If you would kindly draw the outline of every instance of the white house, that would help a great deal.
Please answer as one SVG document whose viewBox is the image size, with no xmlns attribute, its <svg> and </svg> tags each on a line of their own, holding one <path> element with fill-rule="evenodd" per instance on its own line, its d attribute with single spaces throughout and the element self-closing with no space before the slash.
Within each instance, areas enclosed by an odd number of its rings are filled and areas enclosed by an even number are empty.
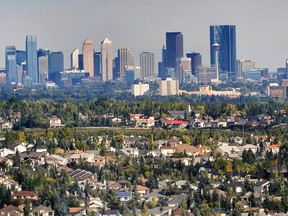
<svg viewBox="0 0 288 216">
<path fill-rule="evenodd" d="M 56 128 L 63 127 L 61 120 L 62 119 L 60 119 L 56 116 L 52 116 L 49 121 L 50 125 L 50 128 Z"/>
<path fill-rule="evenodd" d="M 5 157 L 10 154 L 14 155 L 17 153 L 15 151 L 5 148 L 1 149 L 0 150 L 0 157 Z"/>
<path fill-rule="evenodd" d="M 245 149 L 246 151 L 250 150 L 255 154 L 257 151 L 257 146 L 255 145 L 249 144 L 245 144 L 247 145 L 237 147 L 243 152 Z"/>
</svg>

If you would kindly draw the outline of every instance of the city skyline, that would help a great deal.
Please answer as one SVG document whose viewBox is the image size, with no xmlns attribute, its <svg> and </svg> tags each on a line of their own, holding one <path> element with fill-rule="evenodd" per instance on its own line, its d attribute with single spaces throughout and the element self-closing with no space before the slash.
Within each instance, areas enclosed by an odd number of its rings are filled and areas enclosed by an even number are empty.
<svg viewBox="0 0 288 216">
<path fill-rule="evenodd" d="M 25 43 L 23 39 L 26 35 L 33 34 L 37 36 L 37 44 L 39 48 L 46 48 L 57 51 L 63 51 L 65 58 L 65 68 L 70 67 L 69 54 L 76 48 L 80 48 L 84 39 L 88 37 L 94 41 L 95 51 L 100 51 L 101 41 L 104 37 L 109 37 L 113 42 L 113 56 L 117 55 L 117 48 L 128 46 L 133 56 L 137 56 L 142 52 L 148 51 L 155 54 L 155 63 L 161 59 L 161 48 L 165 43 L 165 32 L 178 31 L 184 35 L 184 53 L 191 52 L 197 52 L 201 53 L 204 65 L 209 65 L 209 25 L 237 25 L 237 58 L 251 59 L 256 62 L 257 67 L 269 67 L 270 71 L 274 71 L 278 67 L 284 67 L 287 56 L 288 43 L 286 39 L 288 35 L 288 30 L 284 22 L 288 18 L 285 9 L 288 5 L 288 1 L 280 0 L 276 2 L 256 0 L 252 2 L 245 0 L 240 2 L 222 1 L 184 1 L 180 4 L 171 0 L 153 2 L 149 0 L 144 2 L 140 1 L 123 0 L 119 6 L 108 1 L 100 2 L 88 0 L 83 4 L 75 0 L 69 1 L 65 0 L 60 2 L 54 0 L 47 2 L 38 2 L 34 0 L 19 2 L 4 0 L 1 4 L 1 13 L 3 17 L 0 23 L 5 32 L 0 43 L 1 54 L 0 59 L 0 66 L 5 67 L 5 46 L 15 45 L 17 50 L 25 50 Z M 80 18 L 75 15 L 75 11 L 83 11 Z M 129 10 L 124 16 L 120 16 L 120 11 Z M 198 21 L 190 23 L 191 18 Z M 120 23 L 128 23 L 125 27 Z M 8 16 L 12 11 L 14 16 Z M 21 27 L 14 28 L 16 24 Z M 149 14 L 144 13 L 149 10 Z M 106 25 L 107 21 L 111 25 Z M 258 9 L 261 4 L 261 10 Z M 153 25 L 150 24 L 153 19 Z M 262 24 L 265 19 L 265 25 Z"/>
</svg>

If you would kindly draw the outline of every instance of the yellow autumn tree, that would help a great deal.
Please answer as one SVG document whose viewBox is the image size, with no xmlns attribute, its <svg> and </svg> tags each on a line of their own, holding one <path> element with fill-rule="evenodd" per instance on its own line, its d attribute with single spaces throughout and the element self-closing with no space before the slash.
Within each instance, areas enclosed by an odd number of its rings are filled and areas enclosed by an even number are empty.
<svg viewBox="0 0 288 216">
<path fill-rule="evenodd" d="M 26 136 L 24 132 L 20 132 L 18 135 L 18 140 L 24 142 L 26 141 Z"/>
</svg>

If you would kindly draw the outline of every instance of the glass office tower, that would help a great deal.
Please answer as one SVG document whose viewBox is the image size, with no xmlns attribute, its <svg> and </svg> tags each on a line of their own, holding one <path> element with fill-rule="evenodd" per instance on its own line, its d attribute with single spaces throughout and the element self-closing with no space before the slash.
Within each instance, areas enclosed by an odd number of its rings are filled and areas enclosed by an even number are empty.
<svg viewBox="0 0 288 216">
<path fill-rule="evenodd" d="M 236 26 L 234 25 L 218 25 L 216 26 L 210 26 L 210 57 L 211 65 L 215 65 L 215 52 L 213 46 L 213 44 L 218 43 L 220 46 L 218 57 L 219 70 L 223 72 L 228 72 L 228 76 L 231 80 L 236 78 L 236 69 L 237 65 L 236 56 Z"/>
<path fill-rule="evenodd" d="M 36 85 L 39 81 L 38 71 L 37 60 L 37 40 L 35 35 L 27 35 L 26 38 L 26 46 L 27 64 L 27 70 L 28 76 L 32 79 L 32 83 L 36 83 Z"/>
</svg>

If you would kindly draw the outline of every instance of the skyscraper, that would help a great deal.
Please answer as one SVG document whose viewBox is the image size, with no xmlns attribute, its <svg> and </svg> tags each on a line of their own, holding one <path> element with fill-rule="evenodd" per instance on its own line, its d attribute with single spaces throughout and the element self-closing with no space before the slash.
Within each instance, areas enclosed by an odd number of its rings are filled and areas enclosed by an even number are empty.
<svg viewBox="0 0 288 216">
<path fill-rule="evenodd" d="M 39 79 L 39 83 L 42 84 L 46 84 L 44 83 L 48 80 L 49 62 L 49 55 L 50 51 L 47 49 L 40 49 L 37 51 L 38 59 L 38 65 Z"/>
<path fill-rule="evenodd" d="M 26 46 L 27 64 L 27 75 L 32 79 L 32 83 L 38 83 L 39 81 L 38 69 L 37 64 L 37 40 L 35 35 L 27 35 L 26 38 Z"/>
<path fill-rule="evenodd" d="M 192 75 L 197 76 L 197 70 L 198 66 L 201 66 L 202 64 L 202 57 L 200 53 L 191 52 L 193 53 L 188 53 L 187 52 L 186 57 L 191 59 L 191 65 Z"/>
<path fill-rule="evenodd" d="M 49 71 L 48 74 L 48 78 L 51 82 L 52 81 L 56 83 L 59 83 L 60 79 L 60 72 L 63 72 L 64 70 L 64 57 L 63 52 L 59 51 L 61 52 L 51 52 L 49 55 L 49 60 L 48 67 Z"/>
<path fill-rule="evenodd" d="M 141 53 L 140 54 L 140 61 L 141 73 L 141 77 L 142 79 L 147 78 L 155 78 L 154 67 L 154 54 L 149 52 L 143 52 Z"/>
<path fill-rule="evenodd" d="M 175 68 L 176 60 L 178 58 L 184 57 L 183 56 L 183 36 L 181 32 L 166 32 L 166 63 L 165 68 Z"/>
<path fill-rule="evenodd" d="M 83 67 L 85 71 L 85 72 L 89 72 L 90 76 L 90 77 L 94 77 L 94 49 L 92 40 L 88 39 L 86 39 L 83 44 L 82 48 L 83 56 Z"/>
<path fill-rule="evenodd" d="M 228 72 L 228 76 L 231 80 L 236 78 L 236 45 L 236 26 L 234 25 L 220 25 L 218 26 L 210 26 L 210 57 L 211 65 L 215 65 L 215 52 L 213 46 L 213 44 L 218 43 L 220 46 L 218 57 L 219 61 L 218 63 L 220 72 Z"/>
<path fill-rule="evenodd" d="M 115 57 L 113 60 L 113 79 L 115 80 L 119 78 L 119 62 L 118 57 Z"/>
<path fill-rule="evenodd" d="M 6 82 L 7 86 L 11 85 L 12 82 L 18 83 L 17 74 L 16 54 L 16 50 L 15 46 L 7 46 L 5 50 L 6 75 Z"/>
<path fill-rule="evenodd" d="M 240 59 L 242 60 L 237 60 L 237 78 L 243 78 L 243 73 L 244 71 L 248 71 L 252 69 L 255 69 L 255 61 Z"/>
<path fill-rule="evenodd" d="M 176 61 L 176 74 L 175 72 L 176 77 L 175 78 L 180 81 L 179 82 L 180 85 L 186 82 L 187 82 L 189 76 L 191 76 L 191 59 L 186 57 L 182 57 L 184 58 L 177 58 Z"/>
<path fill-rule="evenodd" d="M 166 78 L 166 64 L 167 66 L 166 58 L 167 56 L 165 55 L 167 55 L 165 46 L 163 46 L 162 49 L 162 61 L 160 62 L 158 62 L 158 77 L 163 79 Z"/>
<path fill-rule="evenodd" d="M 79 67 L 79 50 L 77 47 L 70 55 L 71 70 L 72 69 L 78 69 Z"/>
<path fill-rule="evenodd" d="M 107 38 L 105 38 L 101 43 L 101 47 L 102 65 L 102 81 L 108 81 L 113 79 L 113 64 L 112 47 L 112 42 Z"/>
<path fill-rule="evenodd" d="M 101 72 L 102 68 L 101 64 L 102 64 L 101 56 L 101 52 L 95 52 L 94 55 L 94 77 L 101 77 Z"/>
<path fill-rule="evenodd" d="M 26 62 L 27 56 L 26 55 L 26 51 L 20 50 L 16 50 L 16 57 L 17 65 L 21 65 L 22 63 Z"/>
<path fill-rule="evenodd" d="M 80 70 L 84 70 L 83 59 L 83 54 L 79 54 L 78 57 L 78 69 Z"/>
<path fill-rule="evenodd" d="M 133 65 L 134 63 L 133 56 L 129 53 L 129 49 L 127 48 L 122 48 L 118 49 L 118 63 L 119 77 L 120 79 L 124 78 L 125 72 L 125 67 L 128 66 L 135 66 Z"/>
</svg>

